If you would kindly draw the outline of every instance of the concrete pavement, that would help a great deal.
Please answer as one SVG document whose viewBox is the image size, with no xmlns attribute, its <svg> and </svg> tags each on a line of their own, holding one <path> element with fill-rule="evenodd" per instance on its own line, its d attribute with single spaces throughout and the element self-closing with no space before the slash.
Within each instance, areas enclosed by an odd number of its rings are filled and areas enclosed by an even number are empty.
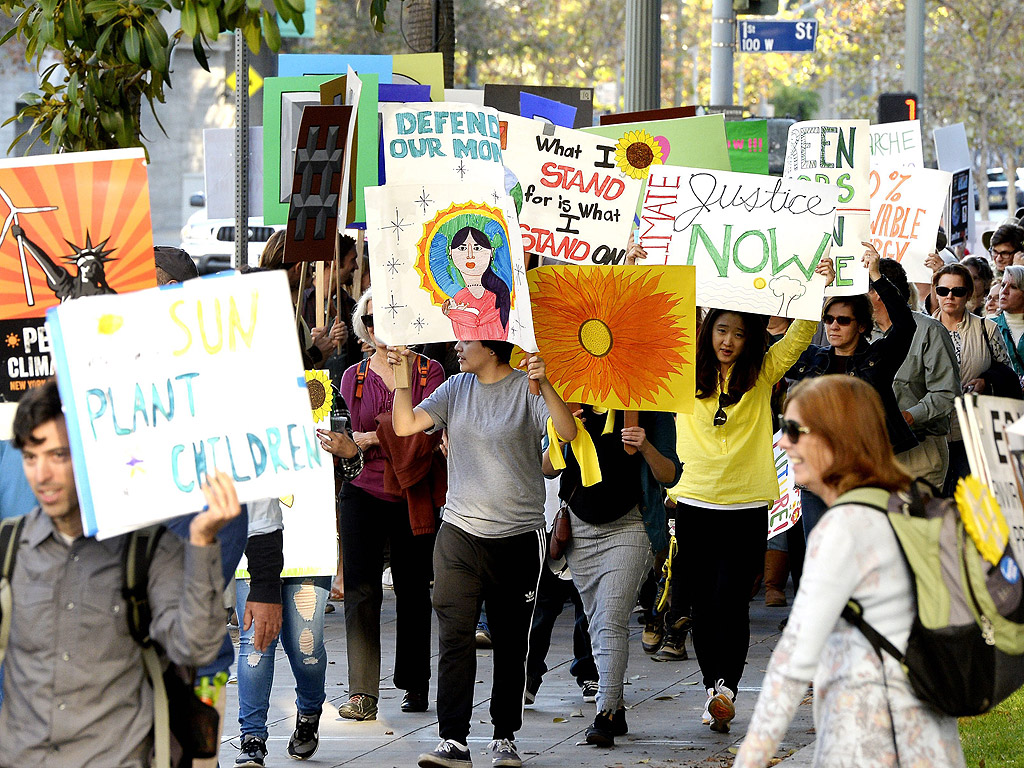
<svg viewBox="0 0 1024 768">
<path fill-rule="evenodd" d="M 751 642 L 746 671 L 736 699 L 737 715 L 731 734 L 715 734 L 699 722 L 706 696 L 689 642 L 690 660 L 671 663 L 656 663 L 640 649 L 640 627 L 633 618 L 626 690 L 628 735 L 617 739 L 612 750 L 578 745 L 595 715 L 595 704 L 585 704 L 568 669 L 572 652 L 572 611 L 569 605 L 556 624 L 547 661 L 549 669 L 534 705 L 527 707 L 517 743 L 526 765 L 541 767 L 605 766 L 612 768 L 641 765 L 651 768 L 722 767 L 731 765 L 752 713 L 770 654 L 780 636 L 778 625 L 789 609 L 764 607 L 763 592 L 751 604 Z M 432 750 L 438 741 L 434 699 L 436 681 L 432 680 L 430 711 L 422 714 L 402 714 L 399 707 L 403 692 L 395 689 L 390 680 L 394 654 L 395 602 L 393 592 L 386 590 L 382 617 L 383 675 L 378 720 L 359 723 L 338 718 L 337 708 L 348 699 L 343 609 L 326 616 L 326 642 L 328 654 L 327 699 L 320 725 L 320 748 L 309 765 L 412 768 L 419 753 Z M 295 720 L 294 681 L 285 655 L 279 650 L 276 659 L 276 676 L 271 699 L 267 766 L 295 765 L 285 751 Z M 491 674 L 491 651 L 480 649 L 470 745 L 476 767 L 490 766 L 484 751 L 491 736 L 488 711 Z M 793 756 L 786 766 L 812 765 L 813 748 L 797 751 L 814 740 L 810 702 L 805 701 L 800 707 L 777 756 Z M 229 685 L 224 739 L 220 757 L 222 766 L 232 766 L 239 744 L 237 729 L 237 685 Z M 433 645 L 435 664 L 437 651 L 435 622 Z"/>
</svg>

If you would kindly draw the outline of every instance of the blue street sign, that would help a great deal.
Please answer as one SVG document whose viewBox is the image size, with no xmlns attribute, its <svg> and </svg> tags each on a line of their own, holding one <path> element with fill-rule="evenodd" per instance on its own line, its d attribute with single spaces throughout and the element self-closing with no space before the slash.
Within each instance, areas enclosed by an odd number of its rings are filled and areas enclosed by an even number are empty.
<svg viewBox="0 0 1024 768">
<path fill-rule="evenodd" d="M 787 21 L 783 20 L 745 20 L 739 20 L 739 52 L 750 53 L 759 53 L 774 52 L 779 53 L 802 52 L 814 52 L 818 23 L 814 20 Z"/>
</svg>

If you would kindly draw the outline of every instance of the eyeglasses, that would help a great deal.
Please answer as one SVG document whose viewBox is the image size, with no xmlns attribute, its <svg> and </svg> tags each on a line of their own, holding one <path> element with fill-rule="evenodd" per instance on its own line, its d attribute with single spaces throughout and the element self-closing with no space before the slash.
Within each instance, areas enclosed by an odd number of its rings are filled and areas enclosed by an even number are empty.
<svg viewBox="0 0 1024 768">
<path fill-rule="evenodd" d="M 372 314 L 365 314 L 360 317 L 363 324 L 366 328 L 370 328 L 374 327 L 374 319 Z"/>
<path fill-rule="evenodd" d="M 741 398 L 725 393 L 720 393 L 719 398 L 719 406 L 713 418 L 713 426 L 718 427 L 723 426 L 726 422 L 728 418 L 724 408 L 734 405 Z"/>
<path fill-rule="evenodd" d="M 810 434 L 811 431 L 808 427 L 804 426 L 793 420 L 783 419 L 781 422 L 781 431 L 793 445 L 798 442 L 802 434 Z"/>
<path fill-rule="evenodd" d="M 966 286 L 958 286 L 954 287 L 942 286 L 937 286 L 934 290 L 939 297 L 945 297 L 951 294 L 957 298 L 963 298 L 968 294 L 968 290 Z"/>
<path fill-rule="evenodd" d="M 1000 256 L 1000 257 L 1009 258 L 1013 257 L 1017 251 L 1014 249 L 1008 249 L 999 250 L 994 248 L 989 250 L 993 257 Z"/>
<path fill-rule="evenodd" d="M 848 316 L 837 316 L 827 313 L 823 315 L 822 322 L 827 326 L 837 323 L 841 327 L 846 327 L 854 322 L 855 318 Z"/>
</svg>

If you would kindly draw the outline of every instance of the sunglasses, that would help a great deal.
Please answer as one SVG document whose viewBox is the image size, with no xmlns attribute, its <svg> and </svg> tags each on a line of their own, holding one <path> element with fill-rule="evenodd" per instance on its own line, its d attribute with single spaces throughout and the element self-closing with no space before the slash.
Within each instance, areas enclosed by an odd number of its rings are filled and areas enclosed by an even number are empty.
<svg viewBox="0 0 1024 768">
<path fill-rule="evenodd" d="M 957 298 L 963 298 L 968 294 L 968 290 L 966 286 L 949 287 L 947 286 L 937 286 L 934 290 L 939 297 L 945 297 L 951 294 Z"/>
<path fill-rule="evenodd" d="M 372 314 L 365 314 L 361 316 L 361 320 L 363 324 L 366 328 L 370 328 L 374 327 L 374 320 Z"/>
<path fill-rule="evenodd" d="M 854 322 L 855 318 L 848 316 L 835 316 L 826 312 L 823 316 L 822 322 L 827 326 L 837 323 L 841 327 L 846 327 Z"/>
<path fill-rule="evenodd" d="M 727 421 L 727 415 L 724 408 L 735 404 L 740 399 L 738 397 L 720 392 L 719 401 L 719 405 L 713 419 L 713 426 L 718 427 L 723 426 Z"/>
<path fill-rule="evenodd" d="M 781 431 L 793 445 L 798 442 L 802 434 L 809 434 L 811 430 L 795 421 L 786 419 L 781 419 Z"/>
</svg>

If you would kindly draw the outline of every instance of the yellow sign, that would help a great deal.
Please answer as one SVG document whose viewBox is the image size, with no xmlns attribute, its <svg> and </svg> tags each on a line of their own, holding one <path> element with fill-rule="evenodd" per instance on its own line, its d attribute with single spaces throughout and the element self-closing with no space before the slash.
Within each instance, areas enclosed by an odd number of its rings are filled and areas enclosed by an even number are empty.
<svg viewBox="0 0 1024 768">
<path fill-rule="evenodd" d="M 249 69 L 249 75 L 248 94 L 251 99 L 261 88 L 263 84 L 263 78 L 259 73 L 250 66 Z M 226 83 L 231 90 L 235 90 L 236 84 L 236 72 L 232 71 L 226 78 Z"/>
</svg>

